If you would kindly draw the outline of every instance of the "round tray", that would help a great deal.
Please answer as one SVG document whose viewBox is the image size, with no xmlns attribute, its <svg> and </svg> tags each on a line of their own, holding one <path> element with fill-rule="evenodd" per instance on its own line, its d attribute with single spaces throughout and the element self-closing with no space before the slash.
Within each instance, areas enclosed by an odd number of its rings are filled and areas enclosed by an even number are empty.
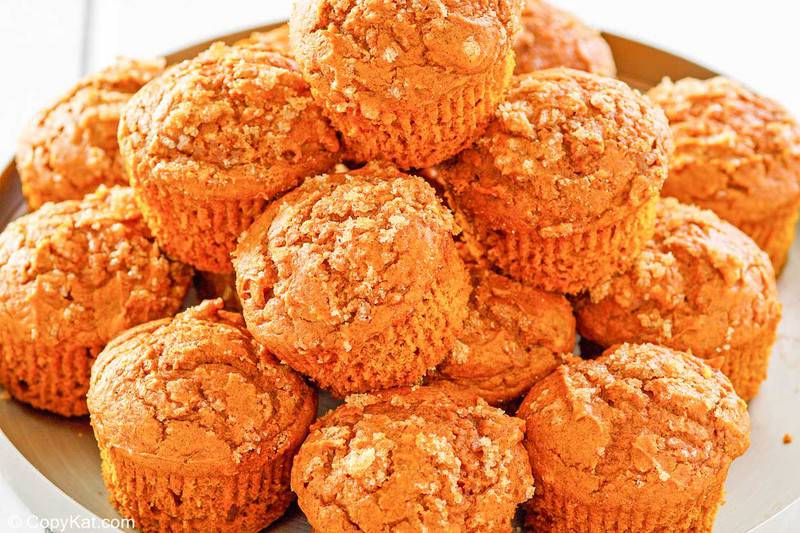
<svg viewBox="0 0 800 533">
<path fill-rule="evenodd" d="M 788 433 L 800 439 L 800 418 L 796 411 L 800 406 L 800 359 L 794 355 L 800 347 L 800 336 L 793 336 L 800 321 L 800 240 L 793 247 L 788 264 L 779 282 L 780 296 L 784 306 L 784 314 L 770 365 L 770 377 L 762 386 L 760 394 L 749 406 L 752 422 L 752 444 L 746 455 L 733 463 L 727 483 L 726 502 L 720 509 L 714 529 L 719 532 L 736 533 L 752 531 L 781 512 L 800 497 L 800 443 L 783 445 L 783 436 Z M 0 400 L 0 470 L 26 505 L 41 518 L 77 518 L 96 521 L 120 519 L 108 499 L 100 474 L 100 462 L 97 447 L 87 418 L 66 419 L 30 408 L 12 400 Z M 622 37 L 606 34 L 617 64 L 620 78 L 639 89 L 645 89 L 657 83 L 665 76 L 677 79 L 689 76 L 705 78 L 715 75 L 712 71 L 677 56 Z M 11 162 L 0 176 L 0 228 L 26 211 L 15 167 Z M 282 519 L 268 529 L 278 532 L 305 532 L 311 530 L 299 509 L 294 504 Z M 276 24 L 225 36 L 187 48 L 167 56 L 170 63 L 192 57 L 216 40 L 232 42 L 244 37 L 252 31 L 271 29 Z M 334 403 L 325 395 L 320 403 L 320 411 L 327 410 Z"/>
</svg>

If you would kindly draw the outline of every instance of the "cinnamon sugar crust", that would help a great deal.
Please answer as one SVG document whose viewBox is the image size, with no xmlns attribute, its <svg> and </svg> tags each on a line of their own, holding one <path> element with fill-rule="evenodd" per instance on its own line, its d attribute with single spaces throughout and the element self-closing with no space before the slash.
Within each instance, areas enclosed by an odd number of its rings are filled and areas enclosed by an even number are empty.
<svg viewBox="0 0 800 533">
<path fill-rule="evenodd" d="M 572 14 L 541 0 L 526 0 L 521 17 L 522 30 L 517 36 L 514 46 L 516 57 L 515 75 L 557 67 L 566 67 L 611 77 L 616 76 L 616 67 L 611 50 L 599 31 L 589 26 Z"/>
<path fill-rule="evenodd" d="M 140 60 L 120 58 L 115 64 L 81 80 L 56 102 L 36 115 L 26 128 L 19 141 L 16 162 L 24 195 L 31 210 L 37 209 L 47 201 L 77 200 L 94 191 L 101 185 L 128 185 L 128 179 L 124 172 L 117 141 L 117 129 L 120 117 L 127 102 L 140 88 L 163 71 L 165 63 L 164 59 Z"/>
<path fill-rule="evenodd" d="M 455 248 L 452 235 L 456 231 L 452 217 L 425 181 L 383 165 L 370 165 L 357 171 L 314 177 L 273 204 L 242 237 L 234 255 L 237 289 L 248 325 L 254 336 L 292 367 L 315 380 L 323 388 L 340 395 L 418 382 L 425 373 L 441 362 L 452 347 L 463 322 L 470 290 L 468 276 Z"/>
<path fill-rule="evenodd" d="M 602 516 L 614 531 L 710 531 L 729 464 L 748 449 L 750 425 L 745 402 L 738 397 L 725 376 L 696 357 L 651 344 L 623 344 L 607 350 L 600 358 L 563 366 L 531 389 L 518 414 L 526 423 L 526 443 L 538 491 L 528 506 L 528 521 L 537 531 L 600 530 L 604 527 L 593 521 Z M 588 517 L 588 521 L 574 523 L 577 517 Z M 558 509 L 549 505 L 557 501 L 564 505 Z"/>
<path fill-rule="evenodd" d="M 403 168 L 429 166 L 456 154 L 482 132 L 503 95 L 513 70 L 513 38 L 519 28 L 520 0 L 505 0 L 361 2 L 353 0 L 304 0 L 296 3 L 290 21 L 290 35 L 295 53 L 312 90 L 342 134 L 354 159 L 362 162 L 385 157 Z"/>
<path fill-rule="evenodd" d="M 168 258 L 155 242 L 136 207 L 130 188 L 102 188 L 82 200 L 47 204 L 37 211 L 11 222 L 0 236 L 0 382 L 15 397 L 36 407 L 67 415 L 86 414 L 85 398 L 92 362 L 107 342 L 129 327 L 174 313 L 180 306 L 191 279 L 189 268 Z"/>
<path fill-rule="evenodd" d="M 425 531 L 510 532 L 516 507 L 534 492 L 526 453 L 522 445 L 523 423 L 473 396 L 445 394 L 442 390 L 422 387 L 415 389 L 397 389 L 373 395 L 350 396 L 346 403 L 319 420 L 296 457 L 292 474 L 292 487 L 298 495 L 298 503 L 315 530 L 330 532 Z"/>
</svg>

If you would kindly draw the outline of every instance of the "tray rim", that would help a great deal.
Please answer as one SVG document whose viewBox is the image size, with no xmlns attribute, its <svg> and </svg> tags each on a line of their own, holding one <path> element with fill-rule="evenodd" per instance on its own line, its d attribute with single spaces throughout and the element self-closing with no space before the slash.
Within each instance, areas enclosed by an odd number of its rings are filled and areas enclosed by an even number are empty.
<svg viewBox="0 0 800 533">
<path fill-rule="evenodd" d="M 82 505 L 54 483 L 35 467 L 10 440 L 0 425 L 0 472 L 15 494 L 33 514 L 39 517 L 75 517 L 79 520 L 91 520 L 94 525 L 107 521 Z M 681 65 L 684 70 L 692 71 L 694 77 L 705 78 L 725 74 L 707 67 L 700 61 L 651 42 L 622 33 L 602 31 L 602 36 L 611 44 L 634 47 Z M 272 30 L 288 22 L 284 19 L 219 35 L 162 55 L 170 65 L 194 56 L 214 43 L 221 41 L 229 44 L 247 37 L 254 32 Z M 13 186 L 13 178 L 17 176 L 15 160 L 14 156 L 8 158 L 0 176 L 0 196 L 9 187 Z M 746 533 L 756 532 L 782 515 L 789 509 L 800 502 L 800 494 L 793 501 L 760 523 L 749 529 Z M 24 203 L 23 198 L 9 207 L 0 203 L 0 224 L 5 226 Z M 106 526 L 103 531 L 123 531 L 114 527 Z M 86 531 L 68 526 L 62 531 Z"/>
</svg>

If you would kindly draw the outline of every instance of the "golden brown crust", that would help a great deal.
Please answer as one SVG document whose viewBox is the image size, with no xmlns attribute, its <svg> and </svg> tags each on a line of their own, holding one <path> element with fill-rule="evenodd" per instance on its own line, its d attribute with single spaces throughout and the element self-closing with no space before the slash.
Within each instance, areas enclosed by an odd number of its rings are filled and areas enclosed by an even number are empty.
<svg viewBox="0 0 800 533">
<path fill-rule="evenodd" d="M 526 0 L 521 18 L 522 30 L 517 36 L 514 46 L 516 57 L 515 75 L 556 67 L 566 67 L 611 77 L 616 76 L 616 66 L 609 46 L 597 30 L 587 25 L 577 17 L 544 1 L 536 0 Z"/>
<path fill-rule="evenodd" d="M 516 77 L 507 97 L 485 135 L 440 170 L 456 209 L 466 219 L 470 231 L 484 244 L 492 261 L 512 276 L 554 291 L 577 292 L 615 273 L 638 253 L 639 242 L 648 239 L 653 226 L 647 207 L 658 195 L 667 173 L 667 153 L 670 145 L 669 130 L 663 113 L 623 82 L 569 69 L 552 69 Z M 520 240 L 520 253 L 534 256 L 549 248 L 581 246 L 583 240 L 602 243 L 602 238 L 583 238 L 617 226 L 625 231 L 611 231 L 603 263 L 584 271 L 578 269 L 567 278 L 562 273 L 569 267 L 557 256 L 526 269 L 525 258 L 501 249 L 512 244 L 511 239 Z M 577 250 L 579 256 L 592 256 L 593 249 Z M 510 269 L 510 262 L 517 259 L 522 263 Z"/>
<path fill-rule="evenodd" d="M 174 313 L 179 307 L 191 279 L 191 269 L 169 259 L 157 246 L 137 209 L 130 188 L 103 188 L 81 200 L 50 204 L 9 224 L 0 237 L 0 382 L 15 397 L 36 407 L 67 415 L 86 414 L 85 396 L 92 362 L 107 342 L 129 327 Z"/>
<path fill-rule="evenodd" d="M 292 60 L 275 53 L 248 47 L 230 47 L 217 43 L 194 59 L 178 64 L 142 89 L 129 103 L 119 128 L 119 140 L 126 167 L 146 217 L 160 243 L 173 255 L 203 270 L 222 273 L 231 271 L 228 255 L 235 245 L 236 238 L 251 222 L 266 201 L 296 186 L 303 179 L 332 167 L 340 157 L 337 136 L 317 105 L 313 103 L 309 89 Z"/>
<path fill-rule="evenodd" d="M 384 158 L 404 168 L 429 166 L 456 154 L 482 132 L 508 84 L 514 65 L 512 43 L 514 34 L 518 31 L 521 0 L 446 0 L 439 2 L 403 0 L 399 2 L 358 2 L 354 0 L 304 0 L 296 3 L 290 22 L 290 34 L 295 53 L 314 94 L 323 104 L 332 121 L 342 133 L 352 157 L 361 162 Z"/>
<path fill-rule="evenodd" d="M 283 24 L 271 30 L 262 32 L 254 32 L 246 38 L 236 42 L 233 46 L 243 46 L 250 47 L 266 51 L 276 52 L 286 57 L 293 57 L 293 54 L 289 38 L 289 28 L 288 24 Z"/>
<path fill-rule="evenodd" d="M 794 226 L 800 201 L 800 126 L 787 110 L 772 100 L 753 93 L 732 80 L 718 77 L 708 80 L 684 79 L 674 83 L 667 79 L 648 93 L 649 97 L 663 108 L 669 119 L 675 141 L 675 149 L 670 162 L 670 173 L 663 192 L 680 200 L 712 210 L 750 235 L 760 247 L 769 253 L 776 271 L 780 273 L 794 237 Z"/>
<path fill-rule="evenodd" d="M 194 479 L 196 487 L 202 487 L 206 479 L 242 479 L 245 473 L 263 475 L 291 462 L 316 414 L 316 396 L 297 374 L 279 363 L 249 335 L 240 315 L 223 311 L 221 300 L 206 301 L 172 318 L 147 323 L 127 331 L 108 345 L 94 365 L 88 400 L 93 429 L 107 461 L 104 467 L 112 496 L 125 515 L 131 516 L 146 529 L 167 525 L 167 529 L 184 529 L 192 525 L 208 530 L 261 529 L 282 513 L 292 500 L 287 475 L 280 486 L 258 486 L 248 496 L 229 508 L 221 507 L 224 491 L 174 503 L 173 508 L 153 506 L 152 502 L 160 500 L 160 477 L 180 485 L 182 480 Z M 113 475 L 118 469 L 157 472 L 156 477 L 146 480 L 140 493 L 119 484 Z M 150 501 L 140 502 L 136 499 L 153 490 Z M 202 502 L 200 508 L 191 509 L 196 498 Z"/>
<path fill-rule="evenodd" d="M 526 421 L 526 444 L 538 490 L 528 505 L 528 521 L 537 531 L 606 530 L 593 520 L 603 516 L 612 531 L 709 531 L 730 462 L 748 449 L 750 425 L 746 405 L 735 393 L 727 378 L 694 356 L 650 344 L 638 345 L 623 344 L 608 350 L 600 358 L 563 366 L 533 387 L 517 414 Z M 575 523 L 581 517 L 590 521 Z M 548 505 L 557 501 L 562 507 Z"/>
<path fill-rule="evenodd" d="M 533 490 L 530 468 L 522 442 L 523 428 L 522 422 L 470 395 L 449 395 L 439 389 L 423 387 L 416 389 L 396 389 L 373 395 L 350 396 L 346 403 L 319 420 L 296 456 L 292 474 L 292 487 L 298 495 L 298 503 L 315 530 L 336 533 L 363 531 L 420 531 L 509 532 L 517 505 L 529 498 Z"/>
<path fill-rule="evenodd" d="M 575 341 L 575 321 L 570 304 L 564 296 L 538 290 L 478 267 L 473 269 L 473 282 L 475 286 L 469 304 L 468 314 L 464 324 L 464 331 L 459 335 L 452 352 L 431 378 L 431 384 L 472 392 L 493 405 L 506 403 L 526 393 L 533 385 L 552 371 L 562 362 L 562 356 L 572 352 Z"/>
<path fill-rule="evenodd" d="M 313 178 L 272 204 L 242 237 L 234 255 L 238 291 L 250 331 L 290 366 L 314 379 L 322 387 L 341 395 L 417 383 L 427 371 L 439 364 L 451 349 L 463 322 L 470 289 L 466 270 L 457 254 L 451 233 L 455 231 L 452 217 L 425 181 L 385 166 L 371 165 L 356 171 Z"/>
<path fill-rule="evenodd" d="M 145 84 L 163 71 L 165 63 L 163 59 L 149 61 L 126 59 L 119 59 L 114 65 L 84 78 L 56 102 L 36 115 L 20 137 L 16 160 L 24 195 L 31 210 L 37 209 L 47 201 L 77 200 L 94 191 L 101 185 L 128 185 L 128 180 L 123 169 L 117 141 L 117 128 L 121 114 L 129 98 Z"/>
<path fill-rule="evenodd" d="M 593 289 L 576 303 L 580 334 L 606 347 L 622 342 L 651 342 L 690 352 L 704 359 L 733 356 L 759 340 L 757 353 L 746 351 L 756 367 L 722 367 L 742 397 L 748 400 L 754 396 L 759 384 L 766 376 L 766 366 L 781 314 L 773 270 L 768 257 L 744 234 L 709 211 L 681 204 L 673 198 L 660 201 L 657 211 L 655 234 L 629 271 Z M 744 374 L 731 373 L 735 370 Z"/>
</svg>

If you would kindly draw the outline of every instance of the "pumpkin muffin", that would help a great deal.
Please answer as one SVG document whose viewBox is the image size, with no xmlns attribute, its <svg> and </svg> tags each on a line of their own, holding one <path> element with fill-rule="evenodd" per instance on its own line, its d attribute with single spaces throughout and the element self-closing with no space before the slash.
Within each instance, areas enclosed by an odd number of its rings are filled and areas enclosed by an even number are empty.
<svg viewBox="0 0 800 533">
<path fill-rule="evenodd" d="M 37 209 L 45 202 L 52 201 L 77 200 L 94 191 L 101 185 L 128 185 L 128 179 L 124 172 L 117 141 L 117 129 L 121 113 L 130 97 L 146 83 L 163 71 L 165 63 L 163 59 L 147 61 L 120 58 L 115 64 L 81 80 L 56 102 L 36 115 L 21 136 L 16 157 L 16 163 L 24 195 L 31 210 Z"/>
<path fill-rule="evenodd" d="M 637 345 L 624 344 L 606 351 L 600 358 L 563 366 L 533 387 L 517 414 L 526 422 L 526 442 L 537 490 L 527 505 L 527 524 L 537 532 L 675 532 L 710 533 L 731 462 L 749 448 L 750 423 L 745 402 L 738 397 L 726 377 L 695 356 L 651 344 Z"/>
<path fill-rule="evenodd" d="M 133 518 L 141 531 L 258 531 L 281 516 L 294 498 L 289 488 L 291 461 L 316 415 L 316 395 L 297 374 L 278 362 L 250 336 L 240 315 L 222 310 L 222 300 L 208 300 L 174 317 L 151 322 L 127 331 L 108 345 L 94 365 L 88 400 L 92 424 L 101 452 L 103 477 L 114 504 L 125 517 Z"/>
<path fill-rule="evenodd" d="M 671 198 L 661 200 L 657 208 L 655 233 L 630 270 L 593 289 L 576 302 L 580 334 L 605 347 L 624 342 L 652 342 L 691 353 L 706 359 L 721 358 L 721 369 L 730 379 L 739 395 L 746 400 L 753 398 L 767 375 L 767 367 L 781 313 L 773 269 L 768 257 L 750 238 L 730 224 L 719 219 L 713 212 L 682 204 Z"/>
<path fill-rule="evenodd" d="M 687 203 L 710 209 L 749 235 L 770 257 L 777 273 L 782 271 L 794 237 L 800 202 L 800 126 L 787 110 L 774 101 L 753 93 L 732 80 L 718 77 L 708 80 L 685 79 L 674 83 L 667 79 L 648 93 L 649 97 L 664 109 L 672 129 L 675 146 L 670 162 L 670 173 L 663 192 Z"/>
<path fill-rule="evenodd" d="M 429 370 L 440 364 L 453 347 L 466 315 L 470 289 L 469 278 L 452 239 L 455 228 L 451 215 L 424 180 L 375 163 L 353 172 L 324 175 L 312 178 L 277 201 L 244 233 L 234 254 L 237 290 L 250 332 L 282 360 L 337 396 L 418 383 Z"/>
<path fill-rule="evenodd" d="M 667 155 L 670 143 L 669 130 L 663 113 L 640 94 L 620 81 L 560 67 L 516 77 L 507 97 L 486 133 L 471 147 L 439 169 L 451 203 L 457 213 L 467 240 L 474 239 L 489 261 L 511 277 L 551 292 L 578 293 L 626 269 L 652 235 L 655 207 L 667 170 Z"/>
<path fill-rule="evenodd" d="M 298 503 L 314 530 L 328 533 L 445 531 L 510 533 L 517 505 L 531 497 L 533 486 L 527 455 L 522 443 L 524 426 L 521 421 L 489 406 L 475 396 L 460 394 L 447 395 L 442 389 L 422 387 L 413 389 L 396 389 L 372 395 L 351 395 L 344 404 L 315 423 L 295 459 L 292 474 L 292 487 L 298 497 Z"/>
<path fill-rule="evenodd" d="M 361 2 L 354 0 L 301 0 L 295 3 L 290 22 L 290 35 L 294 52 L 316 98 L 321 102 L 334 125 L 341 131 L 350 157 L 358 163 L 385 158 L 404 168 L 430 166 L 456 154 L 468 146 L 483 131 L 504 95 L 514 69 L 513 39 L 519 28 L 520 0 L 445 0 L 435 3 L 404 0 L 397 2 Z"/>
<path fill-rule="evenodd" d="M 538 0 L 526 0 L 521 19 L 522 31 L 518 34 L 514 46 L 516 57 L 515 74 L 522 74 L 561 66 L 611 77 L 616 76 L 616 66 L 608 44 L 597 30 L 585 24 L 577 17 L 546 2 Z"/>
<path fill-rule="evenodd" d="M 268 31 L 258 32 L 254 32 L 246 38 L 236 42 L 233 46 L 244 46 L 258 48 L 267 51 L 271 51 L 279 53 L 287 57 L 292 57 L 292 51 L 289 38 L 289 27 L 287 23 Z"/>
<path fill-rule="evenodd" d="M 431 378 L 431 384 L 474 393 L 493 405 L 500 405 L 511 401 L 526 393 L 533 385 L 561 364 L 563 355 L 571 354 L 575 343 L 575 321 L 570 304 L 564 296 L 539 290 L 478 267 L 472 270 L 474 287 L 463 332 L 459 335 L 452 352 Z"/>
<path fill-rule="evenodd" d="M 305 177 L 325 171 L 337 162 L 340 153 L 337 135 L 312 99 L 309 89 L 293 61 L 276 53 L 245 46 L 230 47 L 217 43 L 197 57 L 172 67 L 163 75 L 147 85 L 131 99 L 120 124 L 119 141 L 125 165 L 146 220 L 159 242 L 171 255 L 204 271 L 227 273 L 232 271 L 229 255 L 239 236 L 265 208 L 269 200 L 299 184 Z"/>
<path fill-rule="evenodd" d="M 195 273 L 194 283 L 198 296 L 201 300 L 221 298 L 225 304 L 225 308 L 232 311 L 241 312 L 241 304 L 236 293 L 235 282 L 235 277 L 233 273 L 227 274 L 219 274 L 199 271 Z"/>
<path fill-rule="evenodd" d="M 131 326 L 173 314 L 180 306 L 191 279 L 191 269 L 169 259 L 156 245 L 136 206 L 130 188 L 101 188 L 96 192 L 78 200 L 46 204 L 37 211 L 11 222 L 0 235 L 0 383 L 14 398 L 38 408 L 67 416 L 87 414 L 86 395 L 92 363 L 105 344 Z"/>
</svg>

